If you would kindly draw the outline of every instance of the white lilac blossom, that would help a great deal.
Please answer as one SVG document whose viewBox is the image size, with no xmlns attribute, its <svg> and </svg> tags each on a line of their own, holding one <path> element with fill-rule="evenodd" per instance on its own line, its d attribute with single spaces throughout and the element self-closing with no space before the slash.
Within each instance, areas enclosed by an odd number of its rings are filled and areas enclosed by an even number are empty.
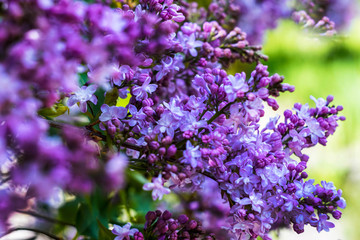
<svg viewBox="0 0 360 240">
<path fill-rule="evenodd" d="M 112 233 L 116 235 L 116 236 L 114 240 L 130 240 L 130 237 L 135 236 L 133 235 L 137 232 L 139 232 L 139 230 L 135 228 L 131 229 L 131 223 L 127 223 L 122 227 L 120 226 L 115 224 L 113 229 L 112 232 Z"/>
<path fill-rule="evenodd" d="M 147 191 L 152 191 L 152 196 L 153 200 L 157 200 L 157 199 L 161 200 L 163 197 L 163 195 L 168 194 L 171 192 L 170 189 L 163 186 L 163 182 L 161 174 L 156 178 L 153 178 L 153 182 L 144 184 L 143 189 Z"/>
<path fill-rule="evenodd" d="M 73 94 L 69 99 L 67 103 L 70 107 L 74 105 L 74 104 L 78 102 L 79 104 L 80 110 L 85 113 L 87 110 L 87 101 L 89 101 L 95 104 L 96 106 L 97 102 L 97 98 L 94 94 L 97 88 L 97 86 L 95 85 L 92 85 L 88 86 L 84 86 L 82 87 Z"/>
</svg>

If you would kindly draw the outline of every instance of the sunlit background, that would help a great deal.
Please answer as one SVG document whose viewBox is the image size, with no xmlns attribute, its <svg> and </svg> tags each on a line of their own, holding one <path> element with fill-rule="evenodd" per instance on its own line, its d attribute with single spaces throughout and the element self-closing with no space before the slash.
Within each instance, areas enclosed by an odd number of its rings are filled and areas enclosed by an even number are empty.
<svg viewBox="0 0 360 240">
<path fill-rule="evenodd" d="M 319 240 L 352 240 L 359 239 L 360 233 L 359 220 L 360 210 L 360 105 L 360 17 L 356 17 L 342 38 L 332 39 L 320 39 L 306 34 L 293 23 L 288 21 L 281 22 L 278 28 L 269 32 L 264 45 L 264 53 L 270 57 L 267 64 L 271 73 L 278 73 L 285 76 L 285 82 L 295 85 L 296 89 L 294 93 L 286 93 L 279 97 L 279 105 L 283 108 L 278 111 L 288 108 L 292 109 L 294 102 L 309 103 L 311 107 L 315 105 L 309 96 L 326 98 L 330 94 L 335 97 L 334 104 L 343 105 L 344 109 L 342 113 L 346 118 L 346 122 L 341 122 L 334 136 L 330 136 L 327 147 L 317 146 L 309 152 L 310 158 L 308 165 L 309 178 L 314 178 L 318 183 L 322 180 L 331 181 L 339 188 L 343 189 L 343 196 L 347 202 L 347 207 L 343 212 L 343 216 L 339 221 L 335 220 L 336 227 L 328 232 L 317 233 L 316 229 L 308 227 L 303 234 L 299 235 L 292 231 L 284 230 L 280 231 L 278 239 L 285 240 Z"/>
</svg>

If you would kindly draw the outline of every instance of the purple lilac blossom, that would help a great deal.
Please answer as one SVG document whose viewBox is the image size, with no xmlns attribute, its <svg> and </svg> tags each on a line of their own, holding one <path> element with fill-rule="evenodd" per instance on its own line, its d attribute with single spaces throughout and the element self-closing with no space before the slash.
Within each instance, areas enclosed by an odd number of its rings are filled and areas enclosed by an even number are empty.
<svg viewBox="0 0 360 240">
<path fill-rule="evenodd" d="M 134 86 L 132 89 L 132 93 L 135 97 L 136 95 L 136 100 L 140 101 L 145 99 L 148 98 L 148 94 L 150 94 L 154 92 L 157 88 L 157 85 L 155 84 L 150 84 L 151 80 L 150 76 L 149 78 L 148 76 L 145 81 L 142 85 L 143 86 Z"/>
<path fill-rule="evenodd" d="M 189 140 L 186 144 L 186 149 L 183 154 L 184 155 L 184 159 L 182 161 L 186 163 L 191 165 L 194 168 L 196 168 L 198 164 L 198 160 L 201 156 L 201 154 L 199 150 L 199 146 L 194 147 Z"/>
<path fill-rule="evenodd" d="M 114 119 L 123 119 L 126 117 L 127 113 L 127 109 L 123 107 L 109 106 L 105 104 L 101 106 L 101 108 L 102 114 L 100 115 L 99 120 L 103 122 L 108 121 Z"/>
<path fill-rule="evenodd" d="M 185 52 L 189 52 L 192 57 L 196 57 L 198 54 L 196 48 L 201 48 L 203 44 L 203 42 L 196 39 L 195 33 L 193 33 L 190 35 L 185 35 L 181 32 L 179 32 L 177 36 L 177 38 L 179 41 Z"/>
<path fill-rule="evenodd" d="M 81 112 L 85 113 L 87 110 L 87 101 L 89 101 L 96 105 L 97 103 L 97 98 L 94 94 L 97 88 L 97 86 L 95 85 L 91 85 L 87 87 L 85 86 L 82 87 L 73 94 L 69 99 L 67 103 L 70 107 L 74 105 L 75 103 L 79 102 L 79 104 Z"/>
<path fill-rule="evenodd" d="M 228 76 L 230 83 L 229 85 L 225 85 L 224 89 L 227 94 L 229 102 L 233 102 L 237 97 L 238 96 L 242 96 L 249 90 L 248 86 L 245 82 L 245 75 L 244 73 L 242 74 L 235 74 L 235 76 L 229 75 L 231 76 Z"/>
</svg>

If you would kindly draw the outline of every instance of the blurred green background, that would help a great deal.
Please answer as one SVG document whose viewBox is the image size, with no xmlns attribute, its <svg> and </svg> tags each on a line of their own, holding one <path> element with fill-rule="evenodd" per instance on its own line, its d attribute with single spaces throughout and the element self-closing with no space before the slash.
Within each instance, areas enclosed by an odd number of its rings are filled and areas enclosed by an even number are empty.
<svg viewBox="0 0 360 240">
<path fill-rule="evenodd" d="M 269 56 L 269 61 L 265 63 L 269 66 L 269 71 L 285 76 L 285 82 L 295 86 L 295 92 L 282 94 L 278 99 L 280 107 L 279 114 L 287 108 L 292 108 L 295 102 L 308 103 L 312 106 L 316 106 L 310 98 L 310 94 L 316 98 L 321 97 L 325 99 L 330 94 L 335 97 L 334 105 L 343 105 L 344 109 L 341 115 L 346 116 L 346 121 L 340 123 L 335 135 L 330 137 L 327 147 L 317 146 L 309 152 L 310 158 L 308 168 L 309 178 L 314 178 L 318 183 L 322 180 L 335 182 L 336 187 L 343 190 L 343 196 L 347 202 L 347 207 L 343 212 L 343 216 L 341 220 L 335 222 L 336 227 L 328 233 L 324 232 L 319 234 L 311 227 L 306 229 L 305 233 L 298 235 L 294 232 L 285 230 L 280 232 L 279 239 L 303 239 L 352 240 L 359 239 L 360 231 L 358 219 L 360 214 L 360 112 L 359 104 L 360 100 L 360 17 L 353 20 L 351 26 L 342 36 L 335 39 L 318 38 L 307 34 L 291 21 L 281 21 L 277 29 L 269 31 L 266 37 L 263 52 Z"/>
</svg>

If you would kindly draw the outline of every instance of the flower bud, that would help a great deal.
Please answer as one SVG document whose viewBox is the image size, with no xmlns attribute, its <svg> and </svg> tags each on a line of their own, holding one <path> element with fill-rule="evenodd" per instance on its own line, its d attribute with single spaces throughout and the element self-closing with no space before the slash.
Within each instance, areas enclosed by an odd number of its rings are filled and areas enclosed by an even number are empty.
<svg viewBox="0 0 360 240">
<path fill-rule="evenodd" d="M 114 124 L 112 125 L 115 125 L 117 127 L 119 127 L 121 123 L 119 119 L 115 118 L 110 121 Z"/>
<path fill-rule="evenodd" d="M 154 154 L 153 153 L 149 155 L 148 158 L 148 162 L 151 164 L 155 163 L 158 159 L 158 157 Z"/>
<path fill-rule="evenodd" d="M 159 115 L 161 115 L 164 111 L 165 110 L 163 106 L 161 105 L 159 105 L 156 109 L 156 113 Z"/>
<path fill-rule="evenodd" d="M 309 175 L 305 172 L 302 172 L 301 174 L 301 178 L 306 179 L 308 176 Z"/>
<path fill-rule="evenodd" d="M 188 222 L 189 218 L 185 215 L 183 214 L 178 217 L 178 221 L 182 224 L 186 224 L 184 223 Z"/>
<path fill-rule="evenodd" d="M 166 136 L 162 139 L 161 143 L 162 141 L 162 144 L 167 145 L 171 144 L 172 142 L 172 137 L 170 136 Z"/>
<path fill-rule="evenodd" d="M 149 147 L 154 150 L 157 150 L 160 146 L 160 144 L 156 141 L 152 141 L 149 143 Z"/>
<path fill-rule="evenodd" d="M 247 93 L 246 96 L 249 101 L 251 101 L 255 100 L 256 97 L 255 94 L 250 92 L 251 93 Z"/>
<path fill-rule="evenodd" d="M 226 78 L 227 76 L 227 74 L 225 70 L 221 69 L 220 71 L 220 75 L 222 78 Z"/>
<path fill-rule="evenodd" d="M 135 233 L 134 234 L 134 240 L 144 240 L 144 237 L 142 233 L 141 232 L 137 232 Z"/>
<path fill-rule="evenodd" d="M 334 99 L 334 96 L 331 95 L 327 96 L 327 97 L 326 101 L 327 99 L 327 104 L 331 103 Z"/>
<path fill-rule="evenodd" d="M 175 145 L 171 145 L 167 150 L 167 156 L 170 157 L 174 156 L 176 153 L 177 149 Z"/>
<path fill-rule="evenodd" d="M 166 152 L 166 148 L 165 147 L 161 147 L 159 150 L 159 154 L 160 156 L 164 156 Z"/>
<path fill-rule="evenodd" d="M 158 210 L 155 211 L 157 217 L 160 217 L 162 215 L 162 211 Z"/>
<path fill-rule="evenodd" d="M 107 125 L 109 125 L 107 127 L 107 131 L 110 135 L 114 135 L 116 132 L 116 127 L 109 121 Z"/>
<path fill-rule="evenodd" d="M 167 220 L 169 220 L 171 218 L 172 214 L 167 210 L 165 210 L 162 215 L 162 219 Z"/>
<path fill-rule="evenodd" d="M 195 220 L 191 220 L 187 225 L 188 229 L 191 230 L 195 229 L 197 226 L 198 225 L 196 221 Z"/>
<path fill-rule="evenodd" d="M 339 210 L 334 210 L 336 211 L 332 212 L 332 216 L 336 219 L 339 220 L 340 219 L 342 214 Z"/>
<path fill-rule="evenodd" d="M 156 213 L 152 211 L 151 211 L 147 212 L 147 213 L 145 217 L 146 221 L 151 222 L 156 219 Z"/>
<path fill-rule="evenodd" d="M 143 107 L 143 112 L 148 116 L 152 116 L 154 112 L 154 111 L 150 106 L 147 106 Z"/>
<path fill-rule="evenodd" d="M 175 232 L 173 231 L 177 231 L 176 230 L 179 226 L 179 224 L 175 221 L 173 221 L 168 224 L 169 226 L 169 230 Z"/>
</svg>

